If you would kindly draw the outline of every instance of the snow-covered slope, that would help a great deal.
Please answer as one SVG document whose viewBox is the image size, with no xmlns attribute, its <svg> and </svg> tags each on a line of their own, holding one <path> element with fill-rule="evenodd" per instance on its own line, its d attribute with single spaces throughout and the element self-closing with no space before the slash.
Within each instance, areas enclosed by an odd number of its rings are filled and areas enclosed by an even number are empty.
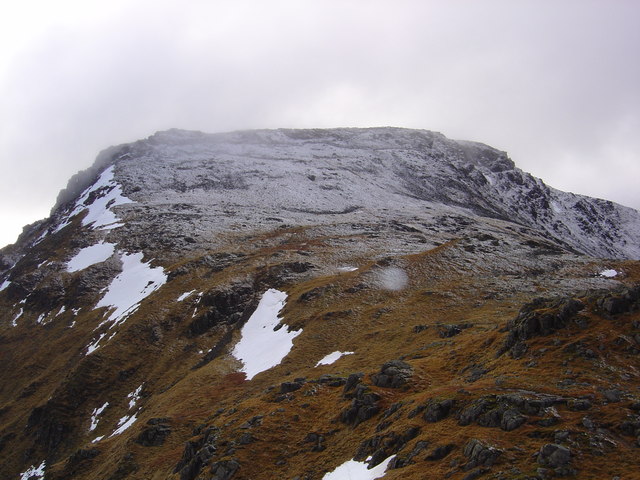
<svg viewBox="0 0 640 480">
<path fill-rule="evenodd" d="M 179 246 L 181 233 L 199 241 L 213 234 L 247 225 L 269 228 L 278 223 L 312 224 L 377 219 L 397 219 L 403 221 L 444 209 L 464 215 L 493 217 L 517 223 L 546 233 L 549 237 L 579 252 L 599 257 L 640 258 L 640 212 L 608 201 L 558 191 L 517 168 L 505 153 L 482 144 L 449 140 L 440 134 L 427 131 L 392 128 L 296 130 L 270 130 L 212 134 L 174 130 L 158 133 L 145 140 L 111 149 L 99 158 L 104 167 L 115 164 L 116 179 L 124 192 L 124 198 L 116 187 L 105 194 L 133 200 L 133 203 L 111 202 L 129 222 L 121 231 L 126 236 L 136 235 L 150 227 L 161 225 L 166 236 L 163 247 L 171 246 L 170 238 L 174 238 Z M 81 186 L 92 192 L 93 178 L 85 173 L 87 185 L 77 182 L 59 197 L 75 199 L 57 206 L 49 231 L 55 231 L 65 224 L 70 213 L 82 211 L 75 200 Z M 104 173 L 95 182 L 102 189 Z"/>
</svg>

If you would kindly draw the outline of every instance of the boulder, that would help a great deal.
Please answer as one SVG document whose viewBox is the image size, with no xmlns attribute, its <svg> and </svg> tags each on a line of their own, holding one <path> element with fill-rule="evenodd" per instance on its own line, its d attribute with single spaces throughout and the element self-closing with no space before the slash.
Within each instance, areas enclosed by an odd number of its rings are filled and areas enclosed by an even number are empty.
<svg viewBox="0 0 640 480">
<path fill-rule="evenodd" d="M 213 475 L 209 480 L 229 480 L 234 477 L 234 476 L 240 468 L 240 465 L 238 461 L 234 459 L 230 459 L 216 462 L 212 464 L 210 470 Z"/>
<path fill-rule="evenodd" d="M 343 394 L 346 396 L 360 384 L 365 374 L 358 372 L 360 373 L 356 373 L 350 374 L 346 380 L 343 391 Z"/>
<path fill-rule="evenodd" d="M 537 461 L 541 465 L 553 468 L 563 467 L 569 464 L 571 460 L 571 452 L 569 448 L 558 444 L 545 444 L 540 450 L 538 454 Z"/>
<path fill-rule="evenodd" d="M 582 411 L 590 409 L 592 406 L 591 402 L 587 399 L 574 399 L 576 398 L 568 400 L 567 404 L 567 408 L 572 411 Z"/>
<path fill-rule="evenodd" d="M 468 458 L 468 462 L 464 468 L 468 470 L 480 466 L 491 466 L 495 464 L 503 453 L 503 451 L 493 446 L 484 443 L 476 439 L 471 439 L 465 446 L 463 452 L 464 456 Z"/>
<path fill-rule="evenodd" d="M 434 423 L 444 419 L 448 416 L 455 403 L 455 399 L 447 399 L 440 401 L 435 401 L 433 400 L 428 403 L 425 409 L 424 418 L 427 422 Z"/>
<path fill-rule="evenodd" d="M 456 446 L 455 444 L 447 444 L 445 445 L 440 445 L 435 448 L 430 454 L 425 457 L 425 460 L 430 461 L 436 461 L 440 460 L 444 458 L 451 453 Z"/>
<path fill-rule="evenodd" d="M 400 360 L 393 360 L 384 364 L 381 368 L 380 372 L 371 376 L 373 384 L 379 387 L 388 388 L 399 388 L 406 384 L 413 374 L 413 368 L 408 364 Z"/>
<path fill-rule="evenodd" d="M 527 417 L 521 414 L 518 410 L 514 409 L 508 409 L 503 413 L 502 418 L 500 424 L 500 428 L 505 431 L 510 431 L 514 430 L 522 425 L 527 422 Z"/>
</svg>

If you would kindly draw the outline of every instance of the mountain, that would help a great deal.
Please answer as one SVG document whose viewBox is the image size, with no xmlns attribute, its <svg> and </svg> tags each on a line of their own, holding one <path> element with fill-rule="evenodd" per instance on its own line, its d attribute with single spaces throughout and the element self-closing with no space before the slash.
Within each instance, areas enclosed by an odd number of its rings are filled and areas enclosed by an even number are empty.
<svg viewBox="0 0 640 480">
<path fill-rule="evenodd" d="M 635 478 L 640 444 L 640 212 L 611 202 L 558 191 L 517 168 L 505 153 L 479 143 L 450 140 L 438 133 L 394 128 L 310 130 L 264 130 L 214 134 L 173 130 L 103 151 L 92 167 L 74 176 L 60 194 L 49 218 L 26 227 L 16 243 L 0 250 L 0 470 L 7 479 L 235 479 L 450 478 L 454 479 Z"/>
</svg>

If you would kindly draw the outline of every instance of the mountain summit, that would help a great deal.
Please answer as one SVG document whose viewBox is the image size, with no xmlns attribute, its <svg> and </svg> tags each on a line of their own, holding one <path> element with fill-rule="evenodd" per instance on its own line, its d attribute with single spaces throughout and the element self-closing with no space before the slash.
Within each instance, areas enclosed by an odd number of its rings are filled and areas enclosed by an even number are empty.
<svg viewBox="0 0 640 480">
<path fill-rule="evenodd" d="M 505 153 L 479 143 L 452 140 L 430 131 L 390 128 L 319 130 L 262 130 L 217 134 L 172 130 L 103 151 L 92 167 L 75 175 L 60 194 L 49 218 L 26 227 L 16 244 L 0 249 L 0 471 L 14 479 L 334 479 L 491 478 L 625 478 L 639 467 L 636 451 L 640 427 L 640 286 L 640 212 L 608 201 L 558 191 L 517 168 Z"/>
</svg>

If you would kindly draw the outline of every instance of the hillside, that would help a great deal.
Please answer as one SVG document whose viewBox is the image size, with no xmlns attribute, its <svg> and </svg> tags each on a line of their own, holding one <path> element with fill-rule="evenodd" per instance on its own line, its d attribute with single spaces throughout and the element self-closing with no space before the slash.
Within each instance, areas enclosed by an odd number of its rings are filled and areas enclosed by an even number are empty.
<svg viewBox="0 0 640 480">
<path fill-rule="evenodd" d="M 281 479 L 331 480 L 352 478 L 416 479 L 637 478 L 640 425 L 640 212 L 610 202 L 558 191 L 517 168 L 505 153 L 481 144 L 449 140 L 438 133 L 392 128 L 367 129 L 272 130 L 211 134 L 173 130 L 103 151 L 92 167 L 72 178 L 47 219 L 27 227 L 16 244 L 0 250 L 0 470 L 6 479 Z"/>
</svg>

